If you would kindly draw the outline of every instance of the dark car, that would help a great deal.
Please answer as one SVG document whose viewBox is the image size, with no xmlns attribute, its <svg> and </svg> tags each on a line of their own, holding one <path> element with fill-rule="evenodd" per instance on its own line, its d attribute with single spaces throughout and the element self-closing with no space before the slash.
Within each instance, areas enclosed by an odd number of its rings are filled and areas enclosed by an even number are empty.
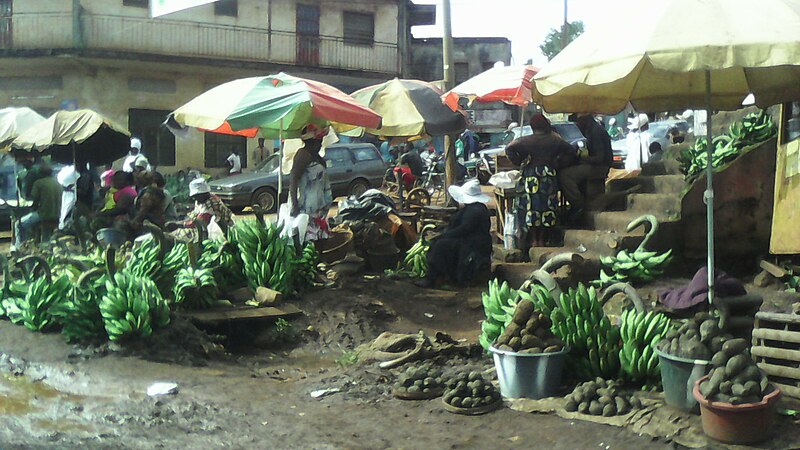
<svg viewBox="0 0 800 450">
<path fill-rule="evenodd" d="M 585 148 L 587 141 L 575 123 L 569 122 L 554 122 L 551 125 L 555 132 L 559 134 L 564 140 L 572 145 L 576 152 L 581 148 Z M 498 154 L 504 153 L 505 146 L 481 150 L 479 153 L 485 164 L 488 164 L 491 172 L 494 173 L 494 159 L 491 157 Z M 532 134 L 531 126 L 527 125 L 523 127 L 518 127 L 513 129 L 514 139 Z"/>
<path fill-rule="evenodd" d="M 380 186 L 388 167 L 381 157 L 375 145 L 362 143 L 352 143 L 350 144 L 335 144 L 325 148 L 325 156 L 332 193 L 334 197 L 345 195 L 359 195 L 371 188 Z M 245 207 L 257 204 L 269 212 L 275 212 L 277 208 L 278 174 L 279 157 L 276 153 L 264 161 L 253 172 L 228 177 L 210 182 L 211 191 L 218 196 L 235 212 L 241 212 Z M 288 175 L 283 175 L 283 199 L 287 198 L 290 180 Z"/>
</svg>

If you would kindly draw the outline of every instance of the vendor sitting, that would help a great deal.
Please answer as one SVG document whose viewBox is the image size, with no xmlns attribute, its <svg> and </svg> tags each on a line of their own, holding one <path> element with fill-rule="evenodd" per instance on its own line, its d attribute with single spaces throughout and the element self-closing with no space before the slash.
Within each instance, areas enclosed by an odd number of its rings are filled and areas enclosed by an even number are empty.
<svg viewBox="0 0 800 450">
<path fill-rule="evenodd" d="M 96 215 L 93 227 L 95 229 L 103 228 L 127 222 L 132 215 L 133 207 L 137 194 L 136 190 L 132 186 L 132 177 L 130 173 L 118 171 L 113 174 L 111 181 L 111 186 L 106 195 L 103 207 Z"/>
<path fill-rule="evenodd" d="M 203 178 L 198 178 L 191 181 L 189 185 L 189 196 L 195 203 L 194 209 L 189 214 L 185 222 L 170 222 L 166 224 L 166 228 L 171 231 L 181 228 L 187 229 L 194 227 L 195 220 L 200 220 L 207 226 L 211 224 L 212 220 L 217 224 L 223 233 L 227 232 L 228 228 L 233 225 L 232 214 L 231 210 L 225 205 L 219 197 L 210 193 L 210 188 L 207 182 Z"/>
<path fill-rule="evenodd" d="M 460 209 L 452 218 L 444 233 L 433 241 L 427 257 L 429 267 L 427 276 L 417 284 L 422 287 L 432 287 L 440 277 L 446 276 L 460 285 L 467 285 L 480 269 L 490 264 L 492 248 L 492 241 L 490 232 L 491 220 L 486 203 L 490 200 L 488 196 L 482 193 L 478 180 L 468 180 L 463 186 L 451 186 L 448 190 L 453 199 L 459 203 Z"/>
</svg>

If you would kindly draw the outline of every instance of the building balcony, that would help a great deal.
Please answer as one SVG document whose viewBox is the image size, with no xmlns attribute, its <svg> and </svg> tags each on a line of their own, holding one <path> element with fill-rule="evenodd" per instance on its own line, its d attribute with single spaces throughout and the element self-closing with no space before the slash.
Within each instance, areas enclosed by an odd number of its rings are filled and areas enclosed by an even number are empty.
<svg viewBox="0 0 800 450">
<path fill-rule="evenodd" d="M 23 50 L 73 49 L 77 47 L 87 49 L 142 54 L 270 63 L 355 71 L 361 71 L 397 75 L 400 71 L 399 47 L 396 43 L 375 42 L 370 45 L 355 45 L 345 42 L 342 37 L 301 35 L 291 32 L 206 23 L 83 13 L 77 39 L 73 35 L 72 13 L 37 13 L 32 14 L 15 14 L 11 17 L 0 18 L 0 49 Z"/>
</svg>

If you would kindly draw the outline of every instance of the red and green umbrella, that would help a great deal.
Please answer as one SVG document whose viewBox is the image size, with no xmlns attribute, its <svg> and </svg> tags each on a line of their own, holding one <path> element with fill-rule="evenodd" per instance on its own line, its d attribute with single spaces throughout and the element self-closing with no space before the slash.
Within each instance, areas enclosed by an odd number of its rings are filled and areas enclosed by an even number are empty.
<svg viewBox="0 0 800 450">
<path fill-rule="evenodd" d="M 322 126 L 333 123 L 376 128 L 380 127 L 381 117 L 378 113 L 360 104 L 343 92 L 325 83 L 296 77 L 283 73 L 275 75 L 234 80 L 216 87 L 204 93 L 177 109 L 170 115 L 169 123 L 217 133 L 254 137 L 259 134 L 267 138 L 298 138 L 303 128 L 311 122 Z"/>
</svg>

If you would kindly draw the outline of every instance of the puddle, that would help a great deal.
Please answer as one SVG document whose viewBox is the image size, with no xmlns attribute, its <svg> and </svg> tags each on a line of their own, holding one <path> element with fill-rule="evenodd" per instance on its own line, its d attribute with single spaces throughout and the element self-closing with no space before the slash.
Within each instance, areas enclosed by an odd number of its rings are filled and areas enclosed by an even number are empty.
<svg viewBox="0 0 800 450">
<path fill-rule="evenodd" d="M 51 400 L 55 399 L 68 401 L 73 400 L 78 400 L 80 397 L 64 393 L 53 388 L 44 383 L 35 381 L 25 376 L 16 376 L 4 373 L 0 375 L 0 415 L 21 415 L 42 409 L 37 403 L 43 400 Z"/>
</svg>

